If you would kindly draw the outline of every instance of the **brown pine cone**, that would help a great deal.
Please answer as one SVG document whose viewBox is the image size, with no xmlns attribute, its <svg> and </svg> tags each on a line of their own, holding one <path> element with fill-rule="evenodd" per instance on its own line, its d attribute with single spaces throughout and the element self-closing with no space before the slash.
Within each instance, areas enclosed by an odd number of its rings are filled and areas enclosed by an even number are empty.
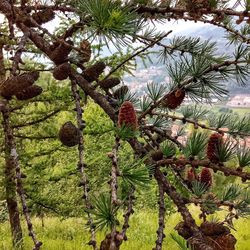
<svg viewBox="0 0 250 250">
<path fill-rule="evenodd" d="M 39 77 L 39 73 L 35 71 L 34 72 L 24 73 L 20 75 L 14 76 L 9 78 L 1 84 L 0 89 L 1 96 L 2 96 L 7 99 L 9 99 L 14 95 L 22 91 L 32 85 Z"/>
<path fill-rule="evenodd" d="M 71 47 L 63 43 L 61 43 L 55 42 L 54 44 L 50 46 L 51 54 L 49 56 L 52 61 L 57 65 L 59 65 L 67 61 L 69 55 L 72 49 Z M 75 44 L 70 40 L 67 40 L 66 43 L 72 46 Z"/>
<path fill-rule="evenodd" d="M 124 125 L 127 127 L 129 127 L 133 130 L 136 130 L 138 126 L 138 123 L 136 113 L 134 107 L 132 103 L 128 101 L 125 101 L 120 108 L 118 116 L 118 126 L 120 127 Z"/>
<path fill-rule="evenodd" d="M 174 91 L 173 91 L 166 95 L 164 99 L 162 101 L 162 106 L 171 109 L 175 109 L 179 106 L 180 106 L 183 101 L 185 97 L 185 90 L 183 89 L 178 89 Z"/>
<path fill-rule="evenodd" d="M 209 169 L 207 168 L 203 168 L 200 174 L 199 179 L 200 182 L 203 183 L 208 187 L 210 187 L 212 184 L 212 175 Z"/>
<path fill-rule="evenodd" d="M 40 25 L 48 22 L 54 19 L 55 15 L 54 11 L 51 9 L 45 9 L 40 11 L 39 11 L 33 14 L 32 13 L 32 18 Z"/>
<path fill-rule="evenodd" d="M 27 88 L 16 94 L 16 98 L 19 100 L 27 100 L 35 97 L 41 94 L 43 90 L 41 87 L 36 85 L 32 85 Z"/>
<path fill-rule="evenodd" d="M 111 78 L 106 79 L 99 82 L 101 88 L 105 89 L 106 90 L 107 90 L 116 86 L 119 84 L 120 84 L 120 79 L 115 77 L 111 77 Z"/>
<path fill-rule="evenodd" d="M 182 236 L 183 238 L 187 240 L 188 239 L 193 236 L 193 234 L 189 227 L 184 223 L 186 222 L 179 222 L 175 227 L 174 229 L 178 232 L 178 234 Z"/>
<path fill-rule="evenodd" d="M 194 169 L 192 167 L 188 170 L 187 175 L 186 179 L 187 177 L 187 179 L 190 183 L 196 180 L 196 175 Z"/>
<path fill-rule="evenodd" d="M 6 14 L 7 13 L 11 13 L 12 11 L 12 9 L 10 3 L 6 0 L 1 0 L 0 3 L 0 9 L 2 12 Z"/>
<path fill-rule="evenodd" d="M 98 62 L 93 65 L 89 67 L 84 71 L 84 75 L 83 75 L 85 79 L 89 82 L 92 82 L 98 79 L 99 76 L 103 73 L 106 66 L 104 62 Z"/>
<path fill-rule="evenodd" d="M 229 234 L 230 232 L 230 230 L 225 226 L 220 223 L 212 222 L 206 222 L 208 221 L 204 222 L 200 225 L 200 228 L 203 234 L 207 236 L 218 236 L 222 234 Z"/>
<path fill-rule="evenodd" d="M 208 142 L 207 151 L 207 156 L 210 161 L 214 163 L 218 163 L 219 161 L 217 154 L 217 153 L 218 148 L 222 142 L 222 135 L 218 133 L 213 133 L 210 137 Z"/>
<path fill-rule="evenodd" d="M 60 140 L 65 146 L 72 147 L 78 144 L 79 144 L 80 136 L 80 132 L 78 128 L 70 121 L 68 121 L 62 126 L 59 132 L 59 138 Z"/>
<path fill-rule="evenodd" d="M 71 67 L 69 63 L 66 62 L 66 63 L 61 64 L 54 68 L 53 73 L 54 78 L 57 80 L 63 80 L 67 79 L 71 71 Z"/>
<path fill-rule="evenodd" d="M 208 222 L 203 222 L 200 227 L 202 234 L 203 232 L 204 238 L 204 243 L 211 247 L 212 249 L 217 250 L 235 250 L 236 239 L 235 238 L 230 232 L 230 231 L 227 227 L 223 225 L 218 223 Z M 194 239 L 194 237 L 189 237 L 188 242 L 192 249 L 197 250 L 202 250 L 204 249 L 204 245 L 199 241 Z"/>
<path fill-rule="evenodd" d="M 92 51 L 91 50 L 91 45 L 87 40 L 83 40 L 80 44 L 80 48 L 83 53 L 81 54 L 81 58 L 83 63 L 85 62 L 89 62 L 90 60 Z"/>
</svg>

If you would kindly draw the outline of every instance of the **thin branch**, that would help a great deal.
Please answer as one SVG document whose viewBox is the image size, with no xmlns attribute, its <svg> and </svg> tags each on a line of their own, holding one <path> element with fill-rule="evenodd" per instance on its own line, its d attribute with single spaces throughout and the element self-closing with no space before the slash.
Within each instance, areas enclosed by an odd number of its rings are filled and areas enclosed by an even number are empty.
<svg viewBox="0 0 250 250">
<path fill-rule="evenodd" d="M 111 201 L 114 206 L 118 205 L 119 203 L 117 196 L 118 185 L 117 176 L 119 175 L 118 162 L 118 152 L 120 144 L 120 140 L 117 136 L 115 139 L 115 144 L 113 148 L 111 153 L 108 154 L 109 158 L 111 158 L 112 162 L 111 175 L 110 185 L 111 193 Z"/>
<path fill-rule="evenodd" d="M 79 93 L 77 89 L 77 85 L 76 81 L 72 80 L 71 83 L 71 88 L 72 92 L 75 102 L 76 109 L 77 121 L 78 128 L 80 132 L 80 137 L 78 147 L 79 156 L 78 169 L 80 173 L 81 177 L 81 182 L 83 190 L 83 197 L 85 205 L 88 210 L 90 210 L 91 206 L 88 193 L 89 190 L 87 178 L 85 171 L 86 164 L 84 162 L 84 140 L 82 132 L 83 131 L 85 127 L 85 123 L 83 120 L 83 110 L 81 107 L 80 98 Z M 90 226 L 91 240 L 88 245 L 92 245 L 93 249 L 97 250 L 96 236 L 95 233 L 95 227 L 93 223 L 93 219 L 91 213 L 87 211 L 88 221 L 88 225 Z"/>
<path fill-rule="evenodd" d="M 173 115 L 161 113 L 159 112 L 152 112 L 152 115 L 162 116 L 168 118 L 172 118 L 170 119 L 184 121 L 186 122 L 202 128 L 205 129 L 218 132 L 220 133 L 221 132 L 231 134 L 235 134 L 243 136 L 250 136 L 250 134 L 245 133 L 236 131 L 236 132 L 228 130 L 226 130 L 219 128 L 211 127 L 197 121 L 187 118 Z"/>
<path fill-rule="evenodd" d="M 165 213 L 166 211 L 164 199 L 164 190 L 163 185 L 160 181 L 159 183 L 159 179 L 157 180 L 158 184 L 159 192 L 159 197 L 158 201 L 159 207 L 158 224 L 157 237 L 155 250 L 162 250 L 162 246 L 165 235 L 164 233 L 165 223 Z"/>
<path fill-rule="evenodd" d="M 61 107 L 60 109 L 57 109 L 53 111 L 47 115 L 39 119 L 33 121 L 20 124 L 14 125 L 13 124 L 12 128 L 19 128 L 29 126 L 31 126 L 41 122 L 45 121 L 50 118 L 54 116 L 60 112 L 61 111 L 62 111 Z"/>
<path fill-rule="evenodd" d="M 186 159 L 164 159 L 159 161 L 158 161 L 156 165 L 159 166 L 166 166 L 170 164 L 174 167 L 172 168 L 176 168 L 175 164 L 176 165 L 190 165 L 194 167 L 198 167 L 201 166 L 206 167 L 212 169 L 216 172 L 216 171 L 220 171 L 224 173 L 225 175 L 229 175 L 241 177 L 243 181 L 250 180 L 250 173 L 236 170 L 237 169 L 228 168 L 221 164 L 219 165 L 212 163 L 208 160 L 193 160 L 193 161 Z"/>
</svg>

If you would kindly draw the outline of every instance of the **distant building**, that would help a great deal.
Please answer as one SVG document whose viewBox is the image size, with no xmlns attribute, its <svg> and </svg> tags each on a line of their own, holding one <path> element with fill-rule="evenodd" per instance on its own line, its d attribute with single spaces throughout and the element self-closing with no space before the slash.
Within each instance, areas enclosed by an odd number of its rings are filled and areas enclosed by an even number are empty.
<svg viewBox="0 0 250 250">
<path fill-rule="evenodd" d="M 231 98 L 227 104 L 227 106 L 234 107 L 250 107 L 250 96 L 248 95 L 236 95 Z"/>
</svg>

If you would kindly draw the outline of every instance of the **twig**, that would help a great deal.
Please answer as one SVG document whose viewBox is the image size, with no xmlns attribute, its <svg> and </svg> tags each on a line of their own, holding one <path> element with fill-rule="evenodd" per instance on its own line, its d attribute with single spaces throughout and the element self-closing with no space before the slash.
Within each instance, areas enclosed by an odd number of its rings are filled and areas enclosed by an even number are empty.
<svg viewBox="0 0 250 250">
<path fill-rule="evenodd" d="M 199 122 L 188 118 L 176 116 L 174 115 L 166 114 L 158 112 L 152 112 L 152 115 L 162 116 L 168 118 L 170 118 L 174 120 L 178 120 L 187 122 L 199 127 L 201 127 L 201 128 L 213 131 L 226 133 L 231 134 L 237 134 L 243 136 L 250 136 L 250 134 L 245 133 L 241 132 L 236 132 L 228 130 L 224 130 L 220 128 L 211 127 Z"/>
<path fill-rule="evenodd" d="M 118 205 L 119 203 L 117 196 L 118 185 L 117 176 L 119 175 L 118 162 L 118 152 L 120 144 L 120 140 L 117 136 L 115 139 L 115 144 L 113 148 L 111 153 L 108 154 L 109 158 L 113 159 L 112 160 L 111 177 L 110 183 L 111 195 L 111 201 L 114 206 Z"/>
<path fill-rule="evenodd" d="M 209 160 L 193 160 L 193 161 L 186 159 L 164 159 L 159 161 L 158 161 L 156 165 L 159 166 L 166 166 L 170 164 L 174 166 L 173 167 L 176 165 L 190 165 L 194 167 L 197 167 L 201 166 L 206 167 L 212 169 L 216 172 L 216 171 L 220 171 L 224 173 L 225 175 L 229 175 L 241 177 L 243 181 L 250 180 L 250 173 L 241 171 L 237 171 L 237 170 L 226 167 L 223 165 L 222 164 L 218 165 L 215 164 L 210 162 Z"/>
<path fill-rule="evenodd" d="M 135 188 L 133 187 L 132 186 L 128 196 L 127 205 L 127 209 L 124 215 L 123 214 L 124 219 L 124 223 L 123 224 L 121 233 L 123 240 L 127 240 L 126 233 L 126 232 L 129 227 L 129 219 L 131 215 L 134 211 L 133 210 L 133 206 L 134 196 Z"/>
<path fill-rule="evenodd" d="M 41 118 L 34 121 L 22 123 L 22 124 L 13 125 L 12 128 L 19 128 L 29 126 L 34 125 L 41 122 L 45 121 L 50 118 L 54 116 L 60 112 L 61 111 L 61 107 L 60 109 L 57 109 L 53 111 L 47 115 Z"/>
<path fill-rule="evenodd" d="M 28 209 L 26 200 L 23 186 L 22 182 L 20 165 L 19 163 L 18 154 L 16 149 L 15 140 L 13 135 L 13 131 L 10 125 L 9 116 L 9 111 L 7 105 L 6 107 L 6 111 L 2 111 L 4 122 L 4 127 L 5 133 L 8 137 L 8 141 L 10 149 L 10 161 L 14 164 L 16 173 L 16 179 L 17 193 L 18 193 L 21 200 L 22 207 L 25 218 L 29 232 L 29 235 L 32 239 L 34 243 L 34 247 L 33 250 L 39 250 L 42 244 L 37 238 L 35 233 L 33 229 L 33 224 L 32 224 Z"/>
<path fill-rule="evenodd" d="M 157 180 L 158 184 L 159 192 L 159 197 L 158 201 L 159 207 L 158 226 L 157 233 L 156 248 L 155 246 L 154 250 L 162 250 L 162 246 L 165 235 L 164 233 L 165 223 L 165 213 L 166 211 L 164 199 L 164 189 L 162 183 Z"/>
<path fill-rule="evenodd" d="M 73 96 L 74 97 L 77 115 L 77 122 L 78 128 L 80 132 L 80 137 L 78 147 L 79 156 L 78 169 L 80 173 L 81 177 L 81 182 L 83 190 L 83 197 L 85 205 L 88 210 L 90 210 L 91 206 L 88 194 L 89 188 L 87 183 L 87 177 L 85 171 L 86 164 L 84 162 L 84 139 L 82 133 L 82 132 L 85 127 L 85 123 L 83 120 L 83 110 L 81 107 L 79 92 L 77 89 L 77 85 L 76 81 L 72 80 L 71 83 L 71 88 Z M 87 212 L 88 220 L 88 225 L 90 226 L 91 240 L 88 244 L 92 246 L 94 250 L 97 250 L 97 245 L 96 240 L 95 229 L 92 216 L 90 212 Z"/>
<path fill-rule="evenodd" d="M 22 62 L 21 56 L 25 46 L 28 39 L 29 33 L 24 33 L 23 37 L 22 37 L 15 54 L 13 58 L 12 70 L 10 71 L 12 71 L 12 75 L 16 75 L 16 71 L 19 70 L 19 63 L 23 63 Z"/>
</svg>

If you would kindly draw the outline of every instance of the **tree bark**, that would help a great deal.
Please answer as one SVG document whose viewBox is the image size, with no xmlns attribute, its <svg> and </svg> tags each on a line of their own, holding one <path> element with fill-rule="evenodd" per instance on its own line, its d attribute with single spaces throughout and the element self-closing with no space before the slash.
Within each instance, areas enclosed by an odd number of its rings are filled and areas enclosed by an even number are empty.
<svg viewBox="0 0 250 250">
<path fill-rule="evenodd" d="M 2 112 L 4 133 L 5 138 L 4 142 L 5 148 L 5 182 L 6 198 L 8 211 L 13 243 L 14 248 L 22 248 L 23 239 L 22 238 L 22 230 L 20 221 L 20 217 L 18 207 L 16 188 L 15 160 L 13 154 L 12 156 L 12 151 L 14 147 L 14 141 L 13 132 L 10 126 L 9 116 L 9 112 L 6 106 L 4 106 L 1 111 Z"/>
</svg>

